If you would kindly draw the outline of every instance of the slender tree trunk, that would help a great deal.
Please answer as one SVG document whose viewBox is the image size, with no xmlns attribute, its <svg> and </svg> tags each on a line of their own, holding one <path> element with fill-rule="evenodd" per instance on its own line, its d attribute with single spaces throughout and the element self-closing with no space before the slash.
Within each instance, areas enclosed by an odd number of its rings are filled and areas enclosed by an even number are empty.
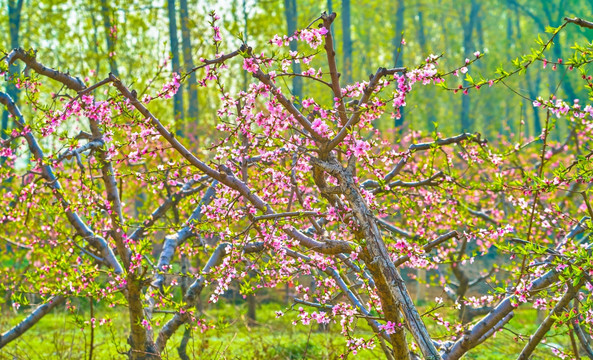
<svg viewBox="0 0 593 360">
<path fill-rule="evenodd" d="M 243 24 L 243 29 L 244 39 L 247 44 L 249 40 L 248 33 L 248 17 L 247 6 L 246 4 L 247 0 L 242 0 L 242 4 Z M 245 70 L 243 70 L 243 90 L 246 91 L 248 82 L 248 72 Z"/>
<path fill-rule="evenodd" d="M 475 28 L 476 26 L 477 43 L 477 47 L 475 50 L 483 51 L 484 47 L 484 36 L 483 23 L 483 19 L 482 17 L 478 15 L 475 20 L 476 21 Z M 478 62 L 478 66 L 483 66 L 483 62 Z"/>
<path fill-rule="evenodd" d="M 15 0 L 8 0 L 9 29 L 10 37 L 10 45 L 13 49 L 19 47 L 19 35 L 21 15 L 23 3 L 23 0 L 19 0 L 15 2 Z M 0 128 L 0 139 L 6 139 L 7 137 L 4 130 L 8 130 L 8 111 L 4 111 L 2 117 Z M 17 104 L 19 91 L 12 82 L 7 82 L 6 88 L 6 92 Z M 9 76 L 12 77 L 20 73 L 20 67 L 17 63 L 9 69 Z"/>
<path fill-rule="evenodd" d="M 291 36 L 295 32 L 297 28 L 298 16 L 296 0 L 284 0 L 285 8 L 285 14 L 287 23 L 287 27 L 288 35 Z M 298 100 L 302 100 L 302 77 L 293 77 L 293 86 L 292 93 Z M 301 73 L 300 64 L 293 61 L 292 66 L 293 71 L 296 75 Z M 297 51 L 297 41 L 290 41 L 290 51 Z"/>
<path fill-rule="evenodd" d="M 558 15 L 555 20 L 553 15 L 551 7 L 547 6 L 542 6 L 544 12 L 547 20 L 549 24 L 560 23 L 562 19 L 563 14 L 568 13 L 569 9 L 570 2 L 566 3 L 562 2 L 557 5 L 557 11 Z M 569 103 L 577 99 L 576 93 L 569 78 L 559 79 L 559 81 L 562 81 L 562 87 L 567 97 L 565 100 Z M 561 36 L 557 36 L 554 41 L 554 45 L 552 48 L 554 55 L 557 59 L 563 59 L 562 47 L 560 44 Z M 562 71 L 558 71 L 558 77 L 563 76 L 564 72 Z M 540 25 L 540 31 L 545 29 L 541 29 L 544 25 Z"/>
<path fill-rule="evenodd" d="M 561 84 L 565 94 L 564 100 L 569 104 L 578 98 L 570 80 L 570 78 L 565 76 L 565 70 L 563 66 L 558 71 L 550 72 L 550 93 L 556 95 L 557 95 L 557 84 Z M 551 25 L 556 24 L 560 24 L 564 15 L 570 12 L 570 2 L 559 1 L 556 5 L 555 12 L 556 16 L 554 16 L 552 6 L 543 5 L 542 8 L 546 17 L 547 23 Z M 569 127 L 566 121 L 558 121 L 555 126 L 558 131 L 554 131 L 554 139 L 560 142 L 564 136 L 563 131 L 570 132 Z M 555 39 L 552 49 L 555 59 L 563 59 L 563 56 L 561 44 L 561 33 Z M 541 31 L 545 29 L 545 24 L 541 22 L 538 22 Z M 555 79 L 551 80 L 553 76 Z"/>
<path fill-rule="evenodd" d="M 352 80 L 352 50 L 351 27 L 351 21 L 350 0 L 342 0 L 342 26 L 343 48 L 342 50 L 343 54 L 343 62 L 342 66 L 343 76 L 343 84 L 351 84 Z"/>
<path fill-rule="evenodd" d="M 190 264 L 188 257 L 185 253 L 181 255 L 181 269 L 182 277 L 180 283 L 183 296 L 187 293 L 188 285 L 188 276 Z M 189 360 L 190 358 L 187 354 L 187 345 L 191 337 L 191 327 L 186 325 L 181 342 L 177 350 L 180 359 L 185 360 Z"/>
<path fill-rule="evenodd" d="M 110 15 L 111 12 L 108 4 L 107 0 L 101 0 L 101 12 L 103 19 L 103 23 L 105 31 L 106 41 L 110 68 L 110 72 L 119 77 L 118 67 L 114 56 L 115 54 L 115 47 L 114 36 L 112 32 L 112 25 Z"/>
<path fill-rule="evenodd" d="M 469 16 L 465 21 L 463 28 L 463 44 L 464 52 L 468 53 L 472 51 L 472 36 L 475 23 L 479 10 L 479 5 L 476 0 L 471 0 L 471 8 Z M 467 131 L 471 131 L 474 126 L 471 124 L 470 113 L 470 97 L 462 94 L 462 100 L 460 117 L 461 129 L 463 132 Z M 469 82 L 463 81 L 463 86 L 468 86 Z"/>
<path fill-rule="evenodd" d="M 333 12 L 333 4 L 332 0 L 327 0 L 327 10 L 328 14 L 332 14 Z M 330 26 L 330 31 L 332 35 L 332 38 L 335 38 L 335 36 L 333 28 L 333 22 Z"/>
<path fill-rule="evenodd" d="M 175 0 L 167 0 L 169 24 L 170 45 L 172 60 L 171 59 L 172 68 L 172 72 L 180 73 L 180 66 L 179 47 L 177 30 L 176 15 L 177 15 L 176 11 Z M 184 118 L 183 103 L 183 91 L 178 91 L 174 97 L 174 104 L 173 108 L 174 112 L 174 117 L 176 120 Z M 179 130 L 176 135 L 182 135 Z"/>
<path fill-rule="evenodd" d="M 184 65 L 187 72 L 194 67 L 189 21 L 189 14 L 187 0 L 180 0 L 180 17 Z M 194 71 L 189 76 L 186 84 L 188 95 L 188 112 L 187 117 L 191 120 L 195 121 L 198 120 L 199 113 L 198 94 L 197 79 Z"/>
<path fill-rule="evenodd" d="M 404 27 L 405 5 L 405 0 L 397 0 L 397 8 L 395 16 L 395 31 L 393 39 L 393 61 L 395 66 L 398 67 L 402 66 L 403 62 L 403 47 L 401 41 L 403 37 Z"/>
<path fill-rule="evenodd" d="M 529 69 L 526 73 L 526 83 L 528 84 L 528 88 L 529 94 L 531 99 L 536 99 L 538 95 L 541 81 L 541 75 L 538 71 L 535 82 L 532 83 L 530 74 Z M 537 136 L 541 135 L 543 129 L 538 107 L 531 106 L 533 111 L 534 118 L 533 119 L 533 127 L 534 131 L 533 135 L 537 137 Z"/>
<path fill-rule="evenodd" d="M 256 316 L 257 302 L 255 294 L 251 294 L 247 296 L 248 309 L 247 314 L 247 315 L 249 323 L 254 324 L 256 323 Z"/>
<path fill-rule="evenodd" d="M 417 14 L 417 19 L 416 23 L 417 31 L 417 36 L 422 52 L 423 57 L 428 55 L 428 50 L 425 32 L 424 25 L 425 20 L 423 11 L 420 9 L 421 3 L 419 0 L 416 5 L 418 9 Z M 427 109 L 428 113 L 426 117 L 426 128 L 429 132 L 434 128 L 434 124 L 436 121 L 435 110 L 432 108 Z M 427 98 L 434 98 L 434 87 L 428 87 L 424 89 L 428 94 Z"/>
<path fill-rule="evenodd" d="M 525 78 L 530 98 L 534 100 L 537 98 L 541 82 L 541 73 L 537 70 L 536 81 L 532 82 L 530 69 L 528 69 L 525 74 Z M 510 14 L 515 14 L 516 39 L 519 40 L 522 38 L 522 31 L 520 25 L 520 15 L 513 0 L 508 0 L 509 12 L 507 27 L 511 29 L 507 31 L 512 32 L 511 18 Z M 540 117 L 539 108 L 532 106 L 533 105 L 527 102 L 526 106 L 531 107 L 533 111 L 533 135 L 536 137 L 540 135 L 542 131 L 542 123 Z"/>
<path fill-rule="evenodd" d="M 508 135 L 513 132 L 514 125 L 511 121 L 510 110 L 513 103 L 508 100 L 505 104 L 505 112 L 504 116 L 501 121 L 500 133 Z M 516 11 L 516 9 L 513 9 L 513 0 L 507 0 L 508 9 L 507 11 L 506 34 L 507 41 L 511 42 L 515 41 L 514 34 L 512 16 Z"/>
<path fill-rule="evenodd" d="M 88 358 L 89 360 L 93 360 L 94 340 L 95 336 L 94 331 L 94 324 L 91 324 L 90 331 L 90 336 L 89 353 Z M 93 302 L 94 300 L 92 296 L 89 297 L 90 311 L 90 319 L 94 319 L 95 315 L 94 314 L 94 307 Z"/>
<path fill-rule="evenodd" d="M 397 0 L 397 9 L 395 15 L 395 32 L 393 38 L 393 61 L 395 66 L 399 67 L 403 65 L 403 47 L 402 43 L 404 28 L 405 4 L 405 0 Z M 399 108 L 400 116 L 394 120 L 394 126 L 397 132 L 400 136 L 403 132 L 404 116 L 403 107 Z"/>
<path fill-rule="evenodd" d="M 422 56 L 428 55 L 427 52 L 427 48 L 425 31 L 424 26 L 424 15 L 422 10 L 420 10 L 420 2 L 417 2 L 417 6 L 419 9 L 417 12 L 417 19 L 416 23 L 417 29 L 417 36 L 422 52 Z"/>
<path fill-rule="evenodd" d="M 95 11 L 96 11 L 93 6 L 90 6 L 88 9 L 92 24 L 93 28 L 93 49 L 95 57 L 96 62 L 95 69 L 95 74 L 100 74 L 100 69 L 101 61 L 99 55 L 100 54 L 99 47 L 99 43 L 98 28 L 99 26 L 96 19 L 94 15 Z M 92 1 L 91 4 L 92 5 Z"/>
</svg>

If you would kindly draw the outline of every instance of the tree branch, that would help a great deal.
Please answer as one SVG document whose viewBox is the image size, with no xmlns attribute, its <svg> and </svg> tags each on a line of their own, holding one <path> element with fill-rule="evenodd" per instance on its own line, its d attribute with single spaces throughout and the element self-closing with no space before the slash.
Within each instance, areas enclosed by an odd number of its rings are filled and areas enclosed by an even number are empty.
<svg viewBox="0 0 593 360">
<path fill-rule="evenodd" d="M 331 140 L 323 150 L 328 153 L 342 142 L 346 136 L 358 122 L 362 113 L 362 107 L 367 104 L 370 98 L 378 84 L 379 80 L 384 76 L 397 73 L 398 72 L 404 72 L 406 68 L 398 68 L 388 69 L 381 67 L 377 71 L 371 78 L 370 82 L 365 88 L 361 97 L 358 102 L 358 110 L 353 113 L 347 123 L 342 128 L 338 134 Z"/>
<path fill-rule="evenodd" d="M 97 235 L 87 226 L 76 212 L 70 210 L 70 205 L 64 197 L 62 193 L 62 188 L 50 165 L 43 165 L 44 155 L 42 150 L 31 132 L 27 132 L 24 136 L 27 142 L 30 151 L 41 168 L 43 178 L 47 181 L 49 186 L 54 190 L 53 194 L 60 203 L 70 223 L 81 237 L 101 251 L 104 258 L 114 270 L 118 274 L 123 273 L 123 269 L 112 250 L 105 239 Z M 24 129 L 25 124 L 23 116 L 18 108 L 14 103 L 10 96 L 0 91 L 0 103 L 4 104 L 9 112 L 13 117 L 18 127 Z"/>
<path fill-rule="evenodd" d="M 219 265 L 228 253 L 227 248 L 233 245 L 229 243 L 220 243 L 211 255 L 209 260 L 203 268 L 197 279 L 191 284 L 183 298 L 183 302 L 188 305 L 184 306 L 185 313 L 178 312 L 163 326 L 158 335 L 156 345 L 158 351 L 162 352 L 165 347 L 168 340 L 177 330 L 182 325 L 189 319 L 189 313 L 187 310 L 195 304 L 205 284 L 205 274 L 209 273 L 211 269 Z M 263 243 L 253 243 L 246 245 L 243 249 L 244 253 L 250 253 L 262 251 L 264 248 Z"/>
<path fill-rule="evenodd" d="M 329 14 L 323 13 L 321 17 L 323 21 L 323 26 L 327 29 L 328 33 L 325 36 L 325 42 L 324 46 L 327 57 L 331 82 L 331 86 L 334 96 L 334 102 L 338 102 L 338 115 L 342 126 L 345 126 L 348 121 L 346 113 L 346 109 L 343 101 L 343 97 L 340 84 L 340 75 L 337 70 L 337 68 L 333 43 L 333 39 L 331 31 L 331 26 L 337 15 L 334 13 Z"/>
<path fill-rule="evenodd" d="M 426 253 L 430 251 L 437 246 L 446 241 L 454 237 L 458 237 L 458 232 L 455 230 L 453 230 L 436 238 L 436 239 L 423 246 L 424 252 Z M 410 255 L 406 255 L 394 261 L 394 266 L 398 267 L 410 260 Z"/>
<path fill-rule="evenodd" d="M 54 308 L 65 300 L 65 299 L 62 295 L 52 297 L 45 303 L 39 306 L 29 315 L 23 320 L 9 330 L 5 332 L 0 335 L 0 349 L 2 348 L 10 342 L 21 336 L 24 333 L 32 327 L 44 316 L 48 313 Z"/>
<path fill-rule="evenodd" d="M 511 295 L 502 300 L 488 315 L 483 318 L 461 337 L 443 357 L 443 360 L 456 360 L 462 357 L 465 353 L 479 344 L 478 341 L 493 327 L 516 308 L 512 305 L 518 301 L 516 295 Z M 533 296 L 557 281 L 559 277 L 559 273 L 554 269 L 532 281 L 527 288 L 529 289 L 529 296 Z M 585 231 L 585 227 L 583 223 L 578 223 L 565 237 L 565 242 L 579 234 Z"/>
<path fill-rule="evenodd" d="M 593 22 L 587 21 L 580 18 L 571 18 L 565 17 L 564 20 L 569 23 L 573 23 L 581 27 L 587 28 L 589 29 L 593 29 Z"/>
<path fill-rule="evenodd" d="M 580 287 L 584 284 L 585 280 L 581 279 L 576 287 L 569 286 L 569 288 L 564 295 L 558 302 L 554 308 L 540 325 L 534 334 L 530 336 L 529 340 L 518 357 L 518 360 L 528 360 L 536 347 L 542 340 L 545 335 L 556 321 L 557 317 L 560 316 L 564 309 L 577 293 Z"/>
<path fill-rule="evenodd" d="M 48 77 L 57 81 L 69 88 L 76 91 L 83 91 L 86 87 L 83 82 L 83 81 L 66 73 L 46 67 L 36 60 L 36 52 L 32 50 L 26 51 L 21 48 L 15 48 L 6 56 L 6 61 L 9 66 L 17 60 L 21 60 L 30 68 L 34 70 L 39 74 Z"/>
</svg>

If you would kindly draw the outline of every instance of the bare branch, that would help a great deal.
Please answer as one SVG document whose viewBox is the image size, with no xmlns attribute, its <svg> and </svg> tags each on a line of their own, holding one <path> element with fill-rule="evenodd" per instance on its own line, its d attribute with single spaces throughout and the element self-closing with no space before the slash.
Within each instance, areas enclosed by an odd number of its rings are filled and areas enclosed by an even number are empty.
<svg viewBox="0 0 593 360">
<path fill-rule="evenodd" d="M 205 207 L 209 205 L 214 198 L 216 193 L 217 181 L 214 181 L 208 189 L 188 220 L 186 221 L 185 226 L 176 233 L 172 235 L 167 235 L 161 252 L 157 266 L 157 273 L 153 282 L 152 285 L 161 291 L 162 284 L 164 280 L 164 268 L 169 265 L 172 258 L 178 246 L 184 243 L 189 238 L 195 235 L 193 231 L 193 225 L 201 220 Z"/>
<path fill-rule="evenodd" d="M 406 182 L 399 180 L 392 182 L 388 184 L 388 188 L 391 189 L 398 187 L 410 188 L 432 186 L 437 186 L 441 184 L 443 180 L 444 176 L 443 172 L 440 171 L 428 178 L 414 182 Z M 378 188 L 373 191 L 374 194 L 378 194 L 383 192 L 387 192 L 387 189 Z"/>
<path fill-rule="evenodd" d="M 466 140 L 475 142 L 479 144 L 485 144 L 487 140 L 482 140 L 479 133 L 473 134 L 468 133 L 464 133 L 453 137 L 442 139 L 437 139 L 436 141 L 416 144 L 412 144 L 409 148 L 410 151 L 426 150 L 430 149 L 435 146 L 441 146 L 445 145 L 456 144 Z"/>
<path fill-rule="evenodd" d="M 181 190 L 168 196 L 165 200 L 162 205 L 161 205 L 151 213 L 150 217 L 129 236 L 133 240 L 137 240 L 143 237 L 145 230 L 153 225 L 157 221 L 164 216 L 171 207 L 179 202 L 184 197 L 192 195 L 195 191 L 199 191 L 200 187 L 193 189 L 190 188 L 197 182 L 193 180 L 191 180 L 184 184 Z M 205 180 L 204 178 L 199 180 Z"/>
<path fill-rule="evenodd" d="M 24 333 L 32 327 L 44 316 L 51 311 L 55 307 L 63 302 L 65 298 L 62 296 L 54 296 L 45 303 L 39 306 L 29 315 L 23 320 L 9 330 L 5 332 L 0 335 L 0 349 L 2 348 L 10 342 L 21 336 Z"/>
<path fill-rule="evenodd" d="M 382 219 L 378 218 L 376 220 L 381 227 L 395 234 L 402 236 L 406 238 L 412 238 L 415 236 L 408 232 L 393 225 Z"/>
<path fill-rule="evenodd" d="M 31 246 L 14 241 L 4 236 L 0 235 L 0 239 L 12 245 L 25 249 L 32 250 L 33 248 Z"/>
<path fill-rule="evenodd" d="M 583 279 L 579 281 L 578 285 L 574 287 L 570 286 L 563 297 L 559 300 L 552 311 L 548 315 L 540 325 L 534 334 L 532 335 L 520 354 L 517 359 L 520 360 L 528 360 L 536 347 L 542 340 L 545 335 L 556 321 L 558 317 L 564 310 L 568 304 L 577 293 L 580 287 L 584 284 L 585 280 Z"/>
<path fill-rule="evenodd" d="M 580 18 L 571 18 L 565 17 L 564 20 L 569 23 L 573 23 L 581 27 L 587 28 L 589 29 L 593 29 L 593 22 L 587 21 Z"/>
<path fill-rule="evenodd" d="M 327 57 L 331 82 L 331 86 L 334 96 L 335 101 L 338 103 L 338 115 L 342 126 L 345 126 L 348 121 L 339 79 L 340 75 L 337 70 L 337 68 L 333 43 L 333 37 L 330 30 L 332 24 L 336 17 L 336 13 L 326 14 L 328 13 L 323 13 L 321 17 L 323 21 L 323 25 L 328 31 L 325 37 L 325 42 L 324 46 Z"/>
<path fill-rule="evenodd" d="M 70 75 L 47 67 L 36 61 L 36 52 L 31 50 L 27 51 L 21 48 L 14 49 L 6 56 L 6 61 L 9 66 L 17 60 L 21 60 L 30 68 L 39 74 L 55 80 L 63 84 L 70 89 L 77 91 L 83 91 L 86 87 L 83 82 L 83 81 L 76 77 Z"/>
<path fill-rule="evenodd" d="M 73 156 L 76 156 L 81 154 L 88 150 L 94 151 L 100 149 L 104 144 L 103 140 L 99 139 L 95 139 L 97 140 L 90 141 L 83 145 L 77 148 L 70 150 L 65 151 L 61 154 L 58 157 L 54 162 L 55 165 L 61 162 L 65 159 L 69 159 Z"/>
<path fill-rule="evenodd" d="M 400 173 L 409 158 L 411 153 L 422 150 L 427 150 L 435 147 L 459 143 L 466 140 L 473 141 L 481 145 L 486 144 L 486 140 L 481 139 L 481 135 L 478 133 L 474 134 L 466 133 L 465 133 L 449 138 L 434 140 L 436 141 L 415 144 L 411 144 L 408 148 L 408 150 L 398 162 L 394 168 L 384 177 L 383 182 L 389 182 Z M 379 187 L 380 186 L 379 182 L 372 180 L 367 180 L 362 183 L 362 187 L 366 189 Z M 397 184 L 407 184 L 396 181 L 389 185 L 397 186 L 412 187 L 419 185 L 412 185 L 415 183 L 408 183 L 412 186 L 400 185 Z"/>
<path fill-rule="evenodd" d="M 496 332 L 503 328 L 513 317 L 514 316 L 514 312 L 510 312 L 510 313 L 505 316 L 505 317 L 489 330 L 479 339 L 478 340 L 478 344 L 482 343 L 492 336 Z"/>
<path fill-rule="evenodd" d="M 474 210 L 469 207 L 464 205 L 464 207 L 469 213 L 490 223 L 496 226 L 500 226 L 500 224 L 495 220 L 489 216 L 485 213 L 481 211 Z"/>
<path fill-rule="evenodd" d="M 209 65 L 218 64 L 220 64 L 232 58 L 237 56 L 243 52 L 247 51 L 247 47 L 243 44 L 240 49 L 234 51 L 228 54 L 226 54 L 214 59 L 204 59 L 202 60 L 203 64 L 195 67 L 193 68 L 185 74 L 183 76 L 181 80 L 188 76 L 192 73 L 196 71 Z"/>
</svg>

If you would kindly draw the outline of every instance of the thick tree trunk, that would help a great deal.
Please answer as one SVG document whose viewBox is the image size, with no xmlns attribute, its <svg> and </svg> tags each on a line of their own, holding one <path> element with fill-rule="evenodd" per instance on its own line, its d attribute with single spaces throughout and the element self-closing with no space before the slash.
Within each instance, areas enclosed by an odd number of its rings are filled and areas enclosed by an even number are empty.
<svg viewBox="0 0 593 360">
<path fill-rule="evenodd" d="M 505 112 L 504 116 L 501 120 L 500 134 L 507 135 L 514 132 L 514 125 L 511 120 L 510 111 L 512 105 L 515 105 L 511 102 L 507 101 L 505 105 Z M 507 0 L 509 8 L 507 12 L 506 35 L 508 41 L 514 41 L 514 32 L 513 27 L 512 16 L 516 11 L 516 9 L 511 9 L 513 0 Z"/>
<path fill-rule="evenodd" d="M 349 203 L 357 222 L 358 235 L 366 241 L 362 256 L 375 282 L 384 312 L 386 320 L 396 324 L 401 323 L 401 311 L 407 327 L 425 358 L 433 360 L 441 359 L 414 304 L 402 278 L 391 259 L 374 216 L 362 196 L 354 179 L 354 175 L 351 167 L 354 163 L 345 168 L 333 157 L 329 157 L 324 161 L 318 162 L 314 160 L 313 164 L 339 180 L 341 188 L 346 199 Z M 404 331 L 400 330 L 391 335 L 391 343 L 394 349 L 394 355 L 396 359 L 409 359 L 411 355 L 406 343 Z"/>
<path fill-rule="evenodd" d="M 129 309 L 129 317 L 131 329 L 131 333 L 129 341 L 131 347 L 130 354 L 130 359 L 135 360 L 145 360 L 160 359 L 160 357 L 153 341 L 147 332 L 145 326 L 142 322 L 145 318 L 144 314 L 144 310 L 142 302 L 142 296 L 141 286 L 138 280 L 132 275 L 128 275 L 127 280 L 128 283 L 127 288 L 128 291 L 127 298 Z"/>
</svg>

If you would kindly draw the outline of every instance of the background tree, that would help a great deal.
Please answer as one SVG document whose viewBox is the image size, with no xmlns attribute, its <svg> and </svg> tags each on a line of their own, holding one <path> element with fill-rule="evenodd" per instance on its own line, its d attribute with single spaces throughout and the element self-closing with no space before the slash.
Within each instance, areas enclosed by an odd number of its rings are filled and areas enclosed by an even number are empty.
<svg viewBox="0 0 593 360">
<path fill-rule="evenodd" d="M 12 48 L 19 48 L 19 34 L 21 25 L 21 16 L 23 5 L 23 0 L 10 0 L 8 3 L 8 18 L 9 24 L 10 46 Z M 0 129 L 0 139 L 6 139 L 7 137 L 6 131 L 8 130 L 8 118 L 9 114 L 7 111 L 3 111 Z M 18 101 L 18 90 L 14 83 L 8 82 L 6 89 L 6 93 L 14 99 Z M 20 72 L 18 65 L 13 69 L 9 69 L 9 77 Z"/>
<path fill-rule="evenodd" d="M 177 14 L 175 0 L 167 0 L 167 6 L 169 21 L 169 32 L 171 55 L 171 65 L 173 73 L 181 73 L 180 57 L 177 26 Z M 173 98 L 173 103 L 174 117 L 177 119 L 184 119 L 183 94 L 182 92 L 180 93 L 176 93 Z"/>
<path fill-rule="evenodd" d="M 189 12 L 187 0 L 180 0 L 180 17 L 183 53 L 184 64 L 186 70 L 195 68 L 193 56 L 189 16 Z M 186 87 L 188 95 L 188 105 L 187 118 L 197 120 L 199 116 L 198 85 L 196 76 L 194 72 L 191 72 L 186 83 Z"/>
</svg>

